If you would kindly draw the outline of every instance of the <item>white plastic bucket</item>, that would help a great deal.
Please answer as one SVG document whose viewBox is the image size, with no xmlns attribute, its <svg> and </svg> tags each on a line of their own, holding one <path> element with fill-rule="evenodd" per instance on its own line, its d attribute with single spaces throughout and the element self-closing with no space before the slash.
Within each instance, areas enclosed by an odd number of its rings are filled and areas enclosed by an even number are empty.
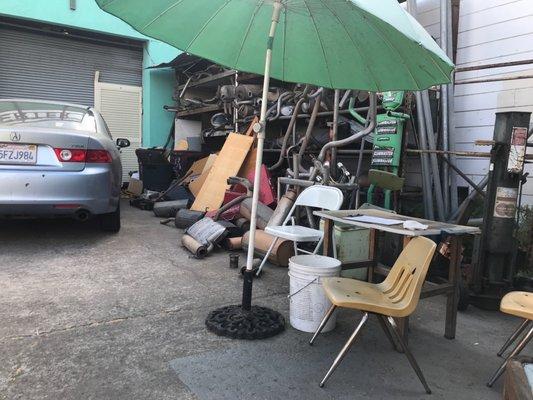
<svg viewBox="0 0 533 400">
<path fill-rule="evenodd" d="M 292 257 L 289 261 L 290 293 L 290 323 L 292 327 L 301 331 L 308 332 L 315 332 L 327 311 L 331 307 L 331 303 L 327 297 L 322 287 L 322 279 L 326 277 L 334 277 L 340 275 L 341 267 L 341 262 L 334 258 L 318 255 L 300 255 Z M 332 330 L 335 326 L 336 322 L 336 316 L 334 313 L 322 331 L 325 332 Z"/>
</svg>

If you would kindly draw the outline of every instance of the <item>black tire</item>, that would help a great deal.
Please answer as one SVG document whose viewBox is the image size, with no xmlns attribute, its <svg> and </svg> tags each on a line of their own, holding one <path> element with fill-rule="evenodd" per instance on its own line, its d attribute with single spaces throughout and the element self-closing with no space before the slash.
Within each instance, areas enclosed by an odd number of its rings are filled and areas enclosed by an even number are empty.
<svg viewBox="0 0 533 400">
<path fill-rule="evenodd" d="M 102 230 L 106 232 L 117 233 L 120 231 L 121 226 L 120 207 L 119 203 L 115 212 L 104 214 L 100 216 L 100 225 Z"/>
<path fill-rule="evenodd" d="M 468 286 L 464 280 L 464 279 L 460 278 L 459 283 L 459 296 L 458 305 L 457 309 L 460 311 L 466 311 L 469 305 L 470 299 L 469 289 Z"/>
</svg>

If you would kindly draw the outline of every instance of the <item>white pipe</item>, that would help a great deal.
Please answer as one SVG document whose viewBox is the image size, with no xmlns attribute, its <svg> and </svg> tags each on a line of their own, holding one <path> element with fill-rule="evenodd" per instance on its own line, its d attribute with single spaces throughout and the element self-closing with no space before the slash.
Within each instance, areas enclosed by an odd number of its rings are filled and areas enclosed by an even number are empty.
<svg viewBox="0 0 533 400">
<path fill-rule="evenodd" d="M 260 122 L 254 126 L 254 130 L 257 134 L 257 153 L 255 166 L 254 181 L 250 227 L 250 231 L 246 266 L 246 270 L 251 271 L 253 268 L 253 259 L 255 247 L 255 240 L 257 213 L 259 199 L 262 158 L 264 145 L 266 125 L 268 94 L 269 87 L 273 45 L 276 30 L 280 17 L 282 5 L 280 0 L 275 0 L 273 4 L 273 12 L 265 60 L 265 68 L 261 107 Z"/>
</svg>

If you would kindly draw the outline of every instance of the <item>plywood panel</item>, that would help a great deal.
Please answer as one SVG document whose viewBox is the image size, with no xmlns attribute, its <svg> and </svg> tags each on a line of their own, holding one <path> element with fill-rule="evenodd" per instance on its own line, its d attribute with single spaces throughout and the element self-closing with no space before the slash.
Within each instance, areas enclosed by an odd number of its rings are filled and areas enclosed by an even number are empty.
<svg viewBox="0 0 533 400">
<path fill-rule="evenodd" d="M 192 210 L 201 211 L 210 211 L 219 209 L 222 204 L 225 191 L 230 187 L 227 183 L 227 178 L 237 175 L 246 158 L 254 139 L 253 137 L 234 133 L 231 133 L 227 138 L 223 147 L 214 163 L 191 208 Z"/>
</svg>

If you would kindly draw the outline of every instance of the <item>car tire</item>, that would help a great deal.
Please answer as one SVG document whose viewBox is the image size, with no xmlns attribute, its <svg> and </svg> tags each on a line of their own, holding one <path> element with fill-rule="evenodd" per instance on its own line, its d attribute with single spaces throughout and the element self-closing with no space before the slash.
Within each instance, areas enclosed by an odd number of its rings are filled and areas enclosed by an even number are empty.
<svg viewBox="0 0 533 400">
<path fill-rule="evenodd" d="M 102 230 L 107 232 L 116 233 L 120 231 L 121 226 L 120 207 L 120 203 L 117 207 L 116 211 L 112 212 L 113 213 L 104 214 L 100 216 L 100 225 Z"/>
</svg>

